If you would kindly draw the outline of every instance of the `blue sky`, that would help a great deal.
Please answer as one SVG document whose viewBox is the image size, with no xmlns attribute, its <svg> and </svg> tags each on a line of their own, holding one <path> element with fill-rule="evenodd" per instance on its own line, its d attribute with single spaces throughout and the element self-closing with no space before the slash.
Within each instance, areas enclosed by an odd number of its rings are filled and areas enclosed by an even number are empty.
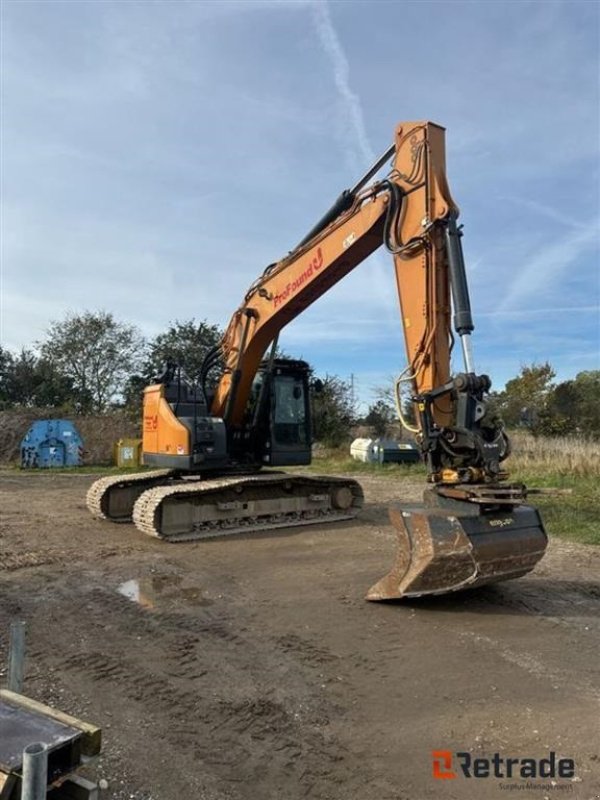
<svg viewBox="0 0 600 800">
<path fill-rule="evenodd" d="M 474 343 L 477 369 L 491 374 L 498 388 L 525 364 L 550 360 L 561 379 L 600 366 L 599 171 L 599 8 L 595 2 L 226 2 L 2 2 L 2 201 L 2 342 L 14 350 L 42 338 L 49 321 L 69 310 L 107 309 L 153 336 L 173 320 L 194 317 L 225 325 L 248 287 L 267 264 L 285 255 L 344 188 L 351 185 L 390 143 L 395 124 L 400 120 L 430 119 L 447 127 L 448 174 L 465 229 L 464 241 L 476 324 Z M 382 249 L 283 331 L 280 343 L 288 353 L 306 357 L 320 373 L 354 374 L 361 401 L 404 366 L 404 350 L 391 259 Z"/>
</svg>

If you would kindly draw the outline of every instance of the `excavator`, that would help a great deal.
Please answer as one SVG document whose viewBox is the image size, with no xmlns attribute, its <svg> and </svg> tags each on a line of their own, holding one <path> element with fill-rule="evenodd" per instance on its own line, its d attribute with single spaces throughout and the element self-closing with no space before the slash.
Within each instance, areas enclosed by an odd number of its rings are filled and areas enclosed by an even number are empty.
<svg viewBox="0 0 600 800">
<path fill-rule="evenodd" d="M 391 146 L 352 188 L 344 191 L 309 233 L 281 260 L 268 266 L 249 288 L 219 344 L 206 355 L 198 381 L 191 381 L 180 367 L 170 363 L 155 384 L 143 390 L 143 458 L 150 471 L 100 478 L 88 491 L 87 504 L 94 517 L 133 524 L 144 533 L 171 543 L 355 518 L 364 502 L 361 486 L 354 479 L 288 472 L 276 468 L 311 464 L 310 369 L 304 361 L 278 357 L 277 344 L 281 329 L 383 245 L 392 255 L 408 364 L 396 382 L 396 403 L 402 424 L 410 428 L 402 407 L 403 390 L 407 384 L 416 418 L 414 429 L 428 473 L 422 504 L 392 503 L 388 513 L 400 540 L 393 569 L 367 592 L 368 600 L 389 600 L 450 592 L 522 576 L 532 570 L 544 554 L 548 540 L 538 510 L 526 503 L 528 490 L 523 484 L 510 482 L 502 464 L 511 451 L 502 423 L 489 407 L 490 377 L 475 370 L 471 336 L 474 329 L 456 204 L 446 178 L 445 129 L 429 121 L 399 123 Z M 452 348 L 458 337 L 465 370 L 451 374 Z M 208 375 L 220 361 L 221 377 L 212 387 Z M 391 167 L 384 179 L 375 179 L 389 161 Z"/>
</svg>

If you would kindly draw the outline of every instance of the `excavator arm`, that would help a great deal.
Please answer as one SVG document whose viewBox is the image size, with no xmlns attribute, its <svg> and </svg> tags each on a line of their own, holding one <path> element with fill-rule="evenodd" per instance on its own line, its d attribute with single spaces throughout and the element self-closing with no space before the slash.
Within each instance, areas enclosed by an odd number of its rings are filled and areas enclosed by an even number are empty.
<svg viewBox="0 0 600 800">
<path fill-rule="evenodd" d="M 271 265 L 251 287 L 229 323 L 222 344 L 225 372 L 218 386 L 211 410 L 212 415 L 223 417 L 228 424 L 241 424 L 253 379 L 266 350 L 285 326 L 386 242 L 393 253 L 410 373 L 414 375 L 417 392 L 428 391 L 447 382 L 449 377 L 450 309 L 447 261 L 440 223 L 458 210 L 451 197 L 445 175 L 444 129 L 429 122 L 400 123 L 395 132 L 393 167 L 387 178 L 366 188 L 345 192 L 341 199 L 347 209 L 276 264 Z M 445 421 L 446 409 L 439 403 L 435 413 L 441 424 Z"/>
<path fill-rule="evenodd" d="M 411 383 L 417 414 L 421 444 L 428 460 L 431 481 L 451 483 L 480 481 L 500 475 L 500 462 L 509 452 L 508 443 L 499 425 L 479 422 L 485 417 L 484 395 L 490 385 L 488 377 L 474 375 L 469 337 L 473 329 L 457 219 L 459 211 L 451 196 L 446 177 L 444 129 L 430 122 L 408 122 L 397 125 L 394 144 L 354 188 L 343 193 L 329 213 L 287 257 L 272 265 L 253 283 L 229 324 L 221 344 L 225 368 L 210 409 L 213 416 L 222 417 L 230 428 L 241 425 L 254 377 L 269 345 L 276 340 L 282 328 L 385 243 L 393 258 L 408 364 L 400 380 Z M 466 372 L 453 379 L 450 374 L 451 330 L 451 293 L 454 300 L 454 324 L 463 344 Z M 393 154 L 392 170 L 384 180 L 365 186 L 371 175 Z"/>
</svg>

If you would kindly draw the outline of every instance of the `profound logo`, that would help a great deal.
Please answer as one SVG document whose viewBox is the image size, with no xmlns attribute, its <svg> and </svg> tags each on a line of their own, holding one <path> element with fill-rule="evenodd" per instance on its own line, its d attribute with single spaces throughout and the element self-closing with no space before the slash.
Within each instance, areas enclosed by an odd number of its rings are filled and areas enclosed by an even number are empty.
<svg viewBox="0 0 600 800">
<path fill-rule="evenodd" d="M 276 308 L 284 303 L 292 296 L 308 281 L 312 278 L 314 274 L 322 267 L 324 262 L 322 249 L 319 247 L 316 253 L 308 263 L 304 270 L 293 280 L 287 283 L 285 287 L 273 296 L 273 305 Z"/>
<path fill-rule="evenodd" d="M 156 431 L 158 428 L 158 415 L 146 415 L 144 418 L 144 426 L 146 431 Z"/>
</svg>

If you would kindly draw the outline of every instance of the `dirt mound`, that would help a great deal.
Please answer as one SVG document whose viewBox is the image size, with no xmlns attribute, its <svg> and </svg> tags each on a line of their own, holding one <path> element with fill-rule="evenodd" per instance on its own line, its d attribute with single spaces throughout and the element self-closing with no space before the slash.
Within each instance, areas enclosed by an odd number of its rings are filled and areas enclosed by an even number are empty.
<svg viewBox="0 0 600 800">
<path fill-rule="evenodd" d="M 84 416 L 61 414 L 59 410 L 51 408 L 49 409 L 27 409 L 9 410 L 0 412 L 0 463 L 18 463 L 20 459 L 20 444 L 32 423 L 37 420 L 54 418 L 67 419 L 74 423 L 84 442 L 84 464 L 110 464 L 113 460 L 113 445 L 119 438 L 140 436 L 140 426 L 125 413 L 120 411 L 103 414 Z"/>
</svg>

